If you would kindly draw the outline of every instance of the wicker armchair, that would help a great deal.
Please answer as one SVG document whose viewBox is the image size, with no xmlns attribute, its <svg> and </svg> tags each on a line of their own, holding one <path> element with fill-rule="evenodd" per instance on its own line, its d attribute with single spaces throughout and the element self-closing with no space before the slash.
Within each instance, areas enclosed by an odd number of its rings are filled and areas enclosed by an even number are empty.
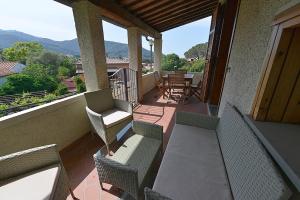
<svg viewBox="0 0 300 200">
<path fill-rule="evenodd" d="M 21 181 L 26 183 L 25 179 L 28 177 L 27 181 L 31 188 L 35 188 L 31 191 L 26 190 L 24 193 L 24 188 L 18 188 L 21 190 L 19 192 L 23 191 L 22 196 L 25 199 L 33 194 L 29 192 L 38 192 L 39 195 L 35 194 L 35 196 L 45 196 L 45 198 L 53 199 L 58 200 L 66 199 L 70 191 L 73 199 L 76 199 L 71 189 L 70 188 L 68 178 L 65 170 L 61 162 L 60 156 L 56 150 L 56 145 L 52 144 L 54 145 L 49 145 L 30 149 L 23 151 L 0 157 L 0 195 L 5 199 L 13 199 L 18 191 L 14 189 L 13 192 L 11 188 L 13 187 L 17 189 L 20 185 L 14 183 Z M 31 178 L 40 173 L 43 173 L 50 169 L 57 169 L 55 176 L 48 176 L 44 177 L 47 183 L 53 182 L 53 185 L 49 184 L 50 186 L 47 191 L 52 191 L 51 194 L 43 193 L 45 188 L 46 187 L 42 184 L 43 180 L 33 181 L 37 179 Z M 10 190 L 6 189 L 10 187 Z M 27 192 L 29 194 L 23 194 Z M 10 196 L 13 195 L 14 197 Z"/>
<path fill-rule="evenodd" d="M 95 164 L 98 172 L 101 188 L 103 189 L 102 183 L 108 183 L 121 189 L 129 194 L 136 199 L 138 199 L 144 187 L 149 179 L 148 180 L 154 162 L 159 155 L 161 155 L 162 150 L 163 128 L 160 126 L 144 122 L 133 121 L 133 130 L 134 134 L 126 140 L 122 146 L 117 150 L 113 156 L 106 156 L 99 151 L 94 156 Z"/>
<path fill-rule="evenodd" d="M 99 91 L 89 92 L 85 93 L 85 96 L 87 104 L 86 110 L 89 118 L 93 127 L 95 131 L 100 137 L 104 142 L 107 148 L 108 153 L 110 153 L 109 145 L 116 139 L 116 135 L 129 123 L 133 120 L 133 112 L 131 103 L 123 100 L 113 99 L 111 89 L 97 90 Z"/>
</svg>

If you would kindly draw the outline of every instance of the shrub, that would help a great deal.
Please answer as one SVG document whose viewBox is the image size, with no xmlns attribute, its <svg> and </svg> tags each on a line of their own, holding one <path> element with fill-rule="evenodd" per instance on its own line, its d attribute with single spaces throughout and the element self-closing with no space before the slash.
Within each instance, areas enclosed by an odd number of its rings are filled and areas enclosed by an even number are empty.
<svg viewBox="0 0 300 200">
<path fill-rule="evenodd" d="M 86 87 L 84 82 L 83 82 L 79 76 L 75 76 L 77 77 L 74 77 L 74 79 L 76 86 L 77 93 L 81 93 L 86 91 Z"/>
<path fill-rule="evenodd" d="M 65 84 L 60 83 L 55 91 L 55 94 L 59 96 L 63 95 L 68 93 L 68 89 Z"/>
</svg>

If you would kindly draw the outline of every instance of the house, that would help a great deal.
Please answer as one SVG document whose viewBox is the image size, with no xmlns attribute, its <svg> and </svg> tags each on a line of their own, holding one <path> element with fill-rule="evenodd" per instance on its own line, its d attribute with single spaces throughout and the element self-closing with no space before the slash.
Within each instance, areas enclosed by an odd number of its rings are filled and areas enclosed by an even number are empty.
<svg viewBox="0 0 300 200">
<path fill-rule="evenodd" d="M 139 104 L 134 110 L 134 119 L 162 125 L 164 132 L 164 147 L 167 146 L 174 123 L 175 113 L 179 111 L 196 112 L 205 115 L 222 116 L 226 103 L 231 104 L 243 116 L 243 120 L 253 121 L 252 125 L 246 128 L 250 130 L 260 130 L 261 135 L 257 135 L 259 145 L 263 146 L 277 170 L 289 184 L 292 192 L 297 195 L 295 199 L 299 199 L 300 186 L 299 143 L 300 107 L 300 62 L 299 58 L 300 46 L 300 0 L 195 0 L 191 1 L 169 0 L 152 1 L 144 0 L 121 0 L 117 1 L 103 0 L 96 1 L 88 0 L 55 0 L 72 8 L 81 54 L 87 91 L 109 88 L 108 68 L 105 51 L 102 21 L 104 19 L 126 28 L 128 33 L 129 69 L 137 73 L 129 79 L 137 83 L 130 88 Z M 83 93 L 73 96 L 5 117 L 0 118 L 0 141 L 6 141 L 1 143 L 0 156 L 46 144 L 57 144 L 75 194 L 79 199 L 116 199 L 120 192 L 107 183 L 101 190 L 92 155 L 103 146 L 103 142 L 93 133 L 86 112 L 86 103 Z M 145 35 L 154 38 L 154 70 L 161 74 L 163 32 L 212 15 L 206 63 L 201 88 L 201 101 L 192 97 L 185 105 L 161 98 L 161 93 L 154 90 L 145 93 L 145 89 L 154 89 L 156 85 L 154 72 L 142 76 L 142 52 L 141 37 Z M 270 178 L 270 184 L 259 185 L 258 191 L 267 195 L 267 199 L 273 200 L 271 194 L 264 192 L 265 186 L 269 186 L 276 188 L 268 174 L 250 177 L 248 184 L 254 186 L 252 180 Z M 191 185 L 184 174 L 182 174 L 183 187 L 178 187 L 179 192 L 189 188 L 194 190 L 194 200 L 204 197 L 198 192 L 198 185 Z M 121 99 L 128 98 L 127 86 L 114 96 Z M 180 155 L 184 158 L 198 155 L 193 150 L 187 153 L 182 151 Z M 179 165 L 183 169 L 190 163 L 174 160 L 175 165 Z M 209 182 L 218 182 L 217 178 L 211 180 L 208 175 L 199 173 Z M 194 164 L 194 170 L 188 173 L 196 176 L 199 166 Z M 249 153 L 236 148 L 236 155 Z M 246 169 L 252 169 L 252 163 L 241 165 Z M 250 196 L 246 199 L 257 199 L 261 196 Z M 217 189 L 213 187 L 206 190 L 213 192 Z M 261 169 L 265 169 L 265 165 L 258 163 Z M 230 140 L 240 140 L 238 136 Z M 233 124 L 234 129 L 241 128 Z M 288 199 L 287 195 L 279 199 Z M 200 144 L 205 148 L 210 145 Z M 244 186 L 237 182 L 236 186 Z M 182 131 L 182 136 L 188 131 Z"/>
<path fill-rule="evenodd" d="M 18 73 L 20 73 L 26 66 L 20 63 L 7 61 L 0 61 L 0 85 L 2 85 L 6 80 L 7 76 Z"/>
<path fill-rule="evenodd" d="M 119 69 L 125 68 L 129 68 L 129 62 L 128 58 L 112 58 L 106 57 L 106 62 L 108 70 L 107 71 L 109 75 L 112 75 L 114 73 Z M 82 66 L 82 64 L 81 60 L 79 60 L 75 63 L 76 67 L 76 74 L 80 75 L 84 73 Z"/>
</svg>

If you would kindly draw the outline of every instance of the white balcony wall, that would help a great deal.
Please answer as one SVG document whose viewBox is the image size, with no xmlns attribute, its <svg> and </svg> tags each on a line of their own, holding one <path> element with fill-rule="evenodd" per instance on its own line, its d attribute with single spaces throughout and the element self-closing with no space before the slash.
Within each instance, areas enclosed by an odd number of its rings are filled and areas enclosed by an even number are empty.
<svg viewBox="0 0 300 200">
<path fill-rule="evenodd" d="M 58 145 L 58 150 L 61 150 L 90 131 L 90 125 L 85 110 L 86 102 L 83 94 L 79 94 L 74 96 L 59 100 L 7 116 L 0 118 L 0 141 L 1 145 L 0 152 L 0 156 L 38 146 L 54 143 Z"/>
<path fill-rule="evenodd" d="M 144 95 L 149 92 L 154 88 L 156 87 L 155 81 L 154 72 L 153 72 L 146 74 L 142 75 L 142 91 L 143 95 Z"/>
</svg>

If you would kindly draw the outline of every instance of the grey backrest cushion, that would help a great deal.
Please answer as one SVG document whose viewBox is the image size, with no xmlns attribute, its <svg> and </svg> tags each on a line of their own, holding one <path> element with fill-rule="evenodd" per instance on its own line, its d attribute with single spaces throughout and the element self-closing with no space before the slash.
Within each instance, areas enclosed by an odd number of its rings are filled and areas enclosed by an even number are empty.
<svg viewBox="0 0 300 200">
<path fill-rule="evenodd" d="M 233 195 L 235 200 L 278 200 L 289 199 L 291 192 L 284 181 L 282 177 L 264 148 L 242 117 L 231 105 L 227 104 L 217 127 L 217 133 L 227 172 Z"/>
<path fill-rule="evenodd" d="M 91 110 L 97 113 L 100 113 L 113 108 L 114 106 L 113 98 L 112 96 L 112 92 L 110 88 L 106 89 L 104 89 L 96 91 L 90 92 L 88 92 L 84 94 L 86 99 L 87 105 Z"/>
</svg>

